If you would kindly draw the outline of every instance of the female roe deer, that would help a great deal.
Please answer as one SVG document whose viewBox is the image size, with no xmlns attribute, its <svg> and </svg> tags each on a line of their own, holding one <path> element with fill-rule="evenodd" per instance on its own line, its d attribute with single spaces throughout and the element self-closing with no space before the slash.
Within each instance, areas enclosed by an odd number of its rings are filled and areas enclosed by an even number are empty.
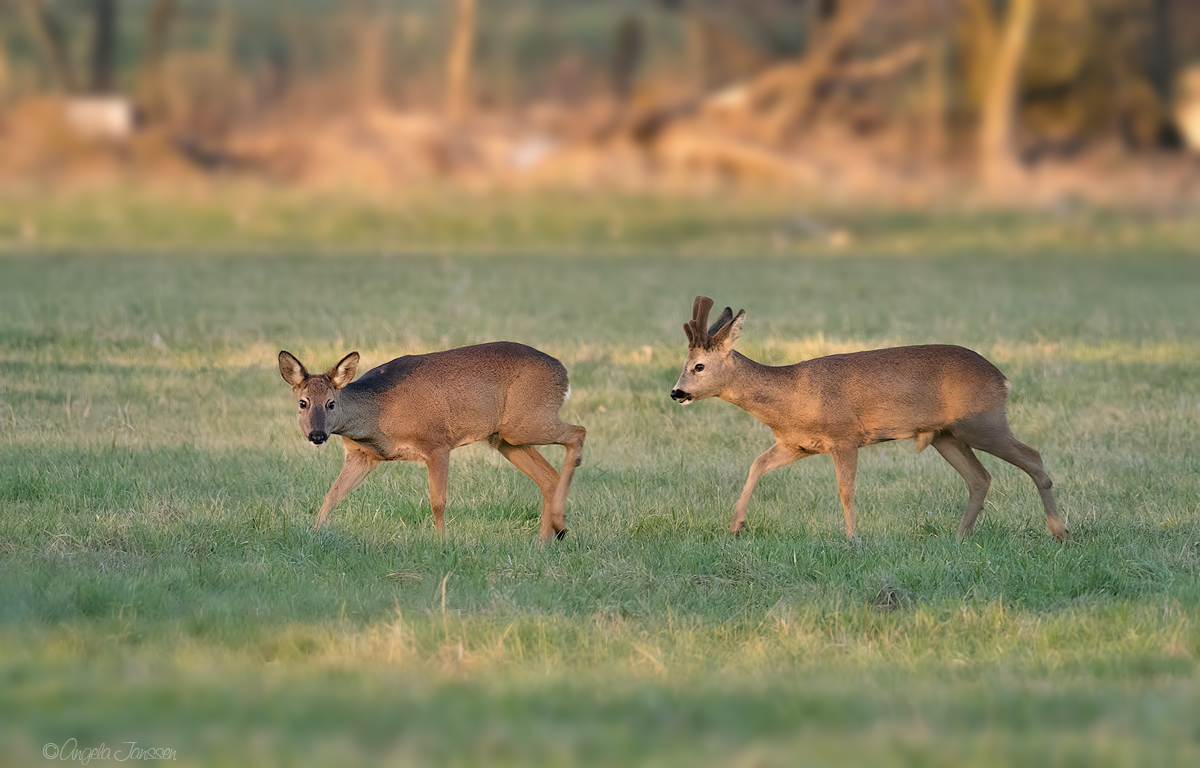
<svg viewBox="0 0 1200 768">
<path fill-rule="evenodd" d="M 443 534 L 450 451 L 454 448 L 485 440 L 538 485 L 544 498 L 540 533 L 542 540 L 565 536 L 565 503 L 575 468 L 580 465 L 586 429 L 560 421 L 559 411 L 569 394 L 568 376 L 560 361 L 526 345 L 508 342 L 497 342 L 420 355 L 404 356 L 374 368 L 352 383 L 360 356 L 353 351 L 325 374 L 313 375 L 288 351 L 279 352 L 279 369 L 284 380 L 291 385 L 298 404 L 300 430 L 313 445 L 322 445 L 331 434 L 342 435 L 345 455 L 343 468 L 325 497 L 313 529 L 320 529 L 330 513 L 381 461 L 403 460 L 424 462 L 428 468 L 430 501 L 438 533 Z M 567 449 L 561 477 L 534 446 L 560 444 Z"/>
<path fill-rule="evenodd" d="M 715 395 L 740 407 L 771 428 L 777 443 L 755 460 L 736 506 L 730 528 L 735 534 L 741 530 L 752 491 L 762 474 L 815 454 L 833 455 L 848 540 L 855 537 L 856 520 L 853 502 L 858 448 L 881 442 L 915 437 L 918 453 L 932 444 L 966 482 L 970 495 L 957 535 L 959 541 L 970 531 L 983 506 L 991 478 L 971 448 L 986 451 L 1022 469 L 1033 479 L 1043 503 L 1050 532 L 1062 542 L 1070 533 L 1060 518 L 1039 453 L 1012 436 L 1004 408 L 1011 385 L 994 365 L 972 350 L 950 345 L 922 345 L 826 356 L 778 368 L 760 364 L 733 350 L 744 322 L 744 310 L 734 315 L 728 306 L 710 329 L 706 322 L 714 300 L 699 295 L 694 302 L 692 320 L 683 327 L 690 343 L 685 367 L 670 396 L 683 405 Z"/>
</svg>

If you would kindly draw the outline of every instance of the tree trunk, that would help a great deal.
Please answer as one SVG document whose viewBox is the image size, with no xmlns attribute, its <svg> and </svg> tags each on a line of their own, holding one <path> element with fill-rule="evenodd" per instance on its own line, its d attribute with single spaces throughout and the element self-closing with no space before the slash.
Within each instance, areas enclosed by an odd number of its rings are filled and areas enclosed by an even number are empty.
<svg viewBox="0 0 1200 768">
<path fill-rule="evenodd" d="M 457 0 L 452 36 L 448 59 L 447 74 L 446 111 L 449 119 L 456 122 L 466 117 L 471 109 L 471 82 L 473 50 L 475 41 L 476 15 L 476 0 Z"/>
<path fill-rule="evenodd" d="M 1020 94 L 1020 70 L 1036 12 L 1036 0 L 1010 0 L 1006 17 L 991 70 L 980 116 L 979 135 L 979 156 L 984 182 L 990 186 L 1002 185 L 1013 177 L 1019 169 L 1015 137 L 1016 117 Z"/>
<path fill-rule="evenodd" d="M 1171 28 L 1171 0 L 1153 0 L 1152 14 L 1151 55 L 1151 77 L 1162 104 L 1168 107 L 1173 103 L 1174 74 L 1174 55 Z"/>
<path fill-rule="evenodd" d="M 140 78 L 140 95 L 141 107 L 149 119 L 156 120 L 162 117 L 163 109 L 163 76 L 162 69 L 170 26 L 174 18 L 177 4 L 176 0 L 155 0 L 150 12 L 147 26 L 145 51 Z"/>
<path fill-rule="evenodd" d="M 986 100 L 992 64 L 996 60 L 1000 34 L 999 23 L 992 10 L 990 0 L 959 0 L 955 26 L 956 50 L 961 63 L 954 75 L 958 78 L 965 103 L 965 112 L 976 118 Z"/>
<path fill-rule="evenodd" d="M 358 89 L 359 108 L 374 109 L 384 98 L 388 52 L 388 40 L 391 33 L 390 18 L 383 10 L 377 9 L 372 12 L 364 13 L 360 23 L 359 34 Z"/>
<path fill-rule="evenodd" d="M 923 118 L 922 143 L 926 157 L 932 160 L 941 160 L 946 153 L 948 112 L 947 83 L 948 56 L 946 42 L 939 38 L 930 41 L 925 63 L 922 106 Z"/>
<path fill-rule="evenodd" d="M 642 59 L 644 37 L 641 19 L 635 14 L 627 13 L 618 21 L 614 30 L 610 74 L 612 93 L 619 109 L 624 109 L 632 96 L 639 67 Z"/>
<path fill-rule="evenodd" d="M 117 0 L 93 0 L 93 34 L 91 64 L 90 90 L 97 94 L 107 94 L 112 91 L 116 52 L 116 44 Z"/>
<path fill-rule="evenodd" d="M 0 105 L 4 100 L 8 90 L 9 70 L 6 42 L 0 37 Z"/>
</svg>

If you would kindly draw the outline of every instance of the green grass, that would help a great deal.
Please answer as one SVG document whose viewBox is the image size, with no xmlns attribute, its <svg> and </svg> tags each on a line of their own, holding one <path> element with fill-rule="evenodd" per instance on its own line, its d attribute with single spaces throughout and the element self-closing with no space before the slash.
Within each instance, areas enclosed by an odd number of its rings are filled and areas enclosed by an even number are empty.
<svg viewBox="0 0 1200 768">
<path fill-rule="evenodd" d="M 1188 217 L 1147 213 L 953 214 L 942 220 L 904 212 L 823 212 L 822 219 L 854 235 L 844 248 L 811 236 L 783 238 L 795 209 L 783 202 L 503 200 L 385 205 L 263 201 L 263 218 L 239 231 L 233 204 L 117 198 L 110 201 L 9 198 L 0 220 L 0 384 L 0 763 L 41 764 L 43 745 L 171 747 L 182 764 L 502 764 L 1186 765 L 1200 757 L 1200 460 L 1196 449 L 1200 408 L 1200 270 Z M 772 441 L 768 430 L 730 404 L 710 400 L 682 410 L 667 398 L 686 347 L 681 327 L 699 291 L 748 311 L 742 351 L 776 364 L 834 351 L 930 341 L 961 343 L 989 355 L 1015 384 L 1009 411 L 1016 435 L 1041 451 L 1076 540 L 1064 548 L 1048 535 L 1033 483 L 1016 469 L 984 456 L 995 482 L 976 532 L 961 546 L 952 539 L 966 492 L 961 480 L 937 455 L 899 442 L 863 451 L 858 492 L 861 546 L 844 543 L 831 461 L 818 456 L 765 477 L 755 494 L 746 535 L 731 539 L 725 529 L 751 460 Z M 273 359 L 284 346 L 315 368 L 357 348 L 369 366 L 402 354 L 499 338 L 522 340 L 561 357 L 573 380 L 565 417 L 590 429 L 568 509 L 569 538 L 545 548 L 536 543 L 540 497 L 530 481 L 482 445 L 453 454 L 446 540 L 432 532 L 423 467 L 399 463 L 381 468 L 313 534 L 313 512 L 341 463 L 338 448 L 306 446 Z M 121 224 L 90 229 L 107 205 Z"/>
</svg>

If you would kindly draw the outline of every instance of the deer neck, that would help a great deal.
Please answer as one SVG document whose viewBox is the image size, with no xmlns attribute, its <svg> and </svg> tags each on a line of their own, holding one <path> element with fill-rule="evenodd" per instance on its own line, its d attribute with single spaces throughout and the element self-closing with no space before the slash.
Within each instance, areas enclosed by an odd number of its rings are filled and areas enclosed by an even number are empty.
<svg viewBox="0 0 1200 768">
<path fill-rule="evenodd" d="M 734 350 L 733 355 L 734 372 L 729 384 L 719 397 L 738 406 L 770 427 L 786 422 L 797 387 L 794 366 L 769 366 L 752 360 Z"/>
<path fill-rule="evenodd" d="M 364 396 L 352 389 L 346 387 L 337 401 L 336 417 L 331 420 L 329 432 L 355 440 L 364 440 L 372 438 L 377 432 L 379 411 L 378 402 L 373 398 Z"/>
</svg>

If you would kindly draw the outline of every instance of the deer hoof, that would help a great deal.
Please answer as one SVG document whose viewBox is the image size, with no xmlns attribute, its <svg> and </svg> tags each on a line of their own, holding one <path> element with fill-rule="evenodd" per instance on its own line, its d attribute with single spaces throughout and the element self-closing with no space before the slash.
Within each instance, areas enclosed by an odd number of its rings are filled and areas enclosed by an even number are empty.
<svg viewBox="0 0 1200 768">
<path fill-rule="evenodd" d="M 555 533 L 555 538 L 560 541 L 564 539 L 567 533 L 567 529 L 563 528 Z"/>
</svg>

